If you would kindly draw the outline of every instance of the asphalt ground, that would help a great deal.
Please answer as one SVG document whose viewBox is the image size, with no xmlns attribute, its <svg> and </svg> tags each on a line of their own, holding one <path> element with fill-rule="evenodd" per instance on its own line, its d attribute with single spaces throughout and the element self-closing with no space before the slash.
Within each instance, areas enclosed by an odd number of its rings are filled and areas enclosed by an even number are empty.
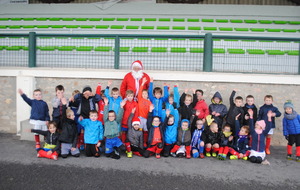
<svg viewBox="0 0 300 190">
<path fill-rule="evenodd" d="M 63 160 L 61 157 L 56 161 L 43 158 L 37 158 L 34 146 L 34 142 L 28 141 L 20 141 L 16 135 L 0 133 L 0 189 L 74 189 L 152 189 L 250 189 L 300 189 L 300 163 L 293 160 L 286 160 L 286 156 L 285 147 L 271 147 L 271 155 L 266 156 L 271 165 L 254 164 L 243 160 L 229 160 L 221 161 L 214 158 L 197 159 L 173 158 L 170 157 L 157 159 L 153 157 L 147 159 L 135 156 L 128 158 L 122 154 L 120 160 L 115 160 L 102 156 L 98 158 L 86 157 L 83 152 L 79 158 L 69 157 Z"/>
</svg>

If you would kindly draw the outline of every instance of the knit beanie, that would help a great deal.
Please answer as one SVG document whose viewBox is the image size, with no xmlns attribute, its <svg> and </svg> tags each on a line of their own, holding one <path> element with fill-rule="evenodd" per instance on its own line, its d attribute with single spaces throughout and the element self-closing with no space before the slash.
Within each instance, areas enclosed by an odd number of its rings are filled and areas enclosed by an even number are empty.
<svg viewBox="0 0 300 190">
<path fill-rule="evenodd" d="M 256 122 L 258 125 L 262 127 L 262 130 L 265 130 L 266 124 L 264 120 L 260 120 Z"/>
<path fill-rule="evenodd" d="M 288 107 L 292 108 L 293 109 L 294 109 L 294 105 L 292 104 L 291 100 L 287 100 L 284 104 L 284 109 L 286 109 Z"/>
<path fill-rule="evenodd" d="M 83 94 L 85 92 L 88 91 L 92 92 L 92 90 L 90 86 L 85 86 L 82 91 Z"/>
<path fill-rule="evenodd" d="M 132 121 L 132 126 L 137 125 L 135 124 L 140 125 L 140 119 L 138 118 L 134 118 Z"/>
</svg>

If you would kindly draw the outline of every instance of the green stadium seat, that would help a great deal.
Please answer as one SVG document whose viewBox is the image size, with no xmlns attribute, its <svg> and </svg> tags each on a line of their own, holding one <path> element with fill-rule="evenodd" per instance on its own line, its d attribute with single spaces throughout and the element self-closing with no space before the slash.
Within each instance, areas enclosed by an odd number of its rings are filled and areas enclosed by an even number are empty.
<svg viewBox="0 0 300 190">
<path fill-rule="evenodd" d="M 275 21 L 277 20 L 273 21 L 274 24 L 287 24 L 289 22 L 287 21 L 279 21 L 281 20 L 277 21 L 279 20 Z"/>
<path fill-rule="evenodd" d="M 120 21 L 129 21 L 129 18 L 118 18 L 115 20 Z"/>
<path fill-rule="evenodd" d="M 224 41 L 236 42 L 240 40 L 232 39 L 224 39 Z"/>
<path fill-rule="evenodd" d="M 195 19 L 189 18 L 188 17 L 187 22 L 199 22 L 199 19 Z"/>
<path fill-rule="evenodd" d="M 29 49 L 29 47 L 27 46 L 21 46 L 19 47 L 25 51 L 28 51 Z"/>
<path fill-rule="evenodd" d="M 57 48 L 59 51 L 72 51 L 77 47 L 73 46 L 61 46 Z"/>
<path fill-rule="evenodd" d="M 67 37 L 55 37 L 55 39 L 60 39 L 58 40 L 63 39 L 70 39 Z M 75 47 L 75 46 L 74 45 L 74 47 Z"/>
<path fill-rule="evenodd" d="M 143 19 L 141 18 L 130 18 L 130 21 L 143 21 Z"/>
<path fill-rule="evenodd" d="M 22 28 L 26 28 L 24 29 L 29 28 L 35 28 L 35 26 L 33 25 L 22 25 Z"/>
<path fill-rule="evenodd" d="M 243 23 L 243 20 L 237 19 L 231 19 L 230 22 L 233 23 Z"/>
<path fill-rule="evenodd" d="M 39 49 L 41 51 L 55 51 L 57 47 L 55 46 L 41 46 L 36 49 Z"/>
<path fill-rule="evenodd" d="M 75 21 L 87 21 L 89 19 L 87 18 L 75 18 Z"/>
<path fill-rule="evenodd" d="M 167 47 L 152 47 L 151 50 L 151 52 L 156 52 L 163 53 L 167 52 Z"/>
<path fill-rule="evenodd" d="M 228 23 L 228 19 L 216 19 L 216 22 L 219 23 Z"/>
<path fill-rule="evenodd" d="M 249 29 L 247 28 L 234 28 L 236 32 L 237 31 L 249 31 Z"/>
<path fill-rule="evenodd" d="M 264 51 L 260 49 L 247 49 L 248 54 L 265 54 L 265 51 Z"/>
<path fill-rule="evenodd" d="M 171 48 L 171 52 L 174 53 L 186 53 L 187 52 L 186 48 L 182 48 L 174 47 L 175 48 Z"/>
<path fill-rule="evenodd" d="M 124 25 L 111 25 L 111 27 L 109 28 L 114 29 L 123 29 L 124 27 Z"/>
<path fill-rule="evenodd" d="M 175 30 L 185 30 L 185 26 L 173 26 L 172 29 Z"/>
<path fill-rule="evenodd" d="M 8 21 L 10 19 L 8 18 L 0 18 L 0 21 Z"/>
<path fill-rule="evenodd" d="M 134 47 L 133 49 L 132 47 L 132 52 L 148 52 L 148 47 Z"/>
<path fill-rule="evenodd" d="M 168 26 L 157 26 L 157 30 L 169 30 L 171 28 Z"/>
<path fill-rule="evenodd" d="M 203 19 L 200 21 L 205 22 L 214 22 L 214 19 Z"/>
<path fill-rule="evenodd" d="M 92 21 L 101 21 L 103 19 L 101 18 L 90 18 L 87 20 Z"/>
<path fill-rule="evenodd" d="M 0 46 L 0 50 L 4 50 L 7 46 Z"/>
<path fill-rule="evenodd" d="M 13 29 L 21 29 L 22 26 L 16 25 L 11 25 L 9 26 L 8 27 L 8 28 Z"/>
<path fill-rule="evenodd" d="M 300 25 L 300 21 L 289 21 L 288 24 L 295 25 Z"/>
<path fill-rule="evenodd" d="M 141 29 L 152 30 L 154 29 L 154 26 L 141 26 Z"/>
<path fill-rule="evenodd" d="M 36 18 L 36 21 L 46 21 L 50 18 Z"/>
<path fill-rule="evenodd" d="M 162 22 L 170 22 L 172 20 L 169 18 L 159 18 L 159 21 Z"/>
<path fill-rule="evenodd" d="M 76 51 L 91 51 L 95 48 L 92 46 L 78 46 L 80 47 L 76 47 Z"/>
<path fill-rule="evenodd" d="M 138 38 L 138 40 L 151 40 L 151 38 Z"/>
<path fill-rule="evenodd" d="M 96 25 L 96 27 L 94 28 L 99 29 L 108 29 L 109 27 L 109 25 Z"/>
<path fill-rule="evenodd" d="M 255 24 L 259 22 L 256 20 L 244 20 L 244 22 L 250 24 Z"/>
<path fill-rule="evenodd" d="M 294 33 L 298 31 L 295 29 L 282 29 L 283 32 L 293 32 Z"/>
<path fill-rule="evenodd" d="M 221 41 L 221 39 L 213 39 L 213 41 Z"/>
<path fill-rule="evenodd" d="M 225 53 L 225 49 L 221 48 L 213 48 L 213 53 L 220 53 L 224 54 Z"/>
<path fill-rule="evenodd" d="M 251 28 L 249 29 L 253 32 L 264 32 L 266 30 L 263 28 Z"/>
<path fill-rule="evenodd" d="M 65 21 L 72 21 L 76 19 L 74 18 L 63 18 L 60 20 Z"/>
<path fill-rule="evenodd" d="M 195 38 L 191 38 L 188 40 L 195 41 L 203 41 L 204 39 Z"/>
<path fill-rule="evenodd" d="M 71 39 L 84 39 L 84 37 L 71 37 Z"/>
<path fill-rule="evenodd" d="M 103 21 L 115 21 L 115 18 L 103 18 Z"/>
<path fill-rule="evenodd" d="M 263 42 L 272 43 L 275 41 L 269 40 L 259 40 L 259 42 Z"/>
<path fill-rule="evenodd" d="M 9 46 L 5 48 L 7 51 L 18 51 L 22 49 L 20 46 Z"/>
<path fill-rule="evenodd" d="M 0 29 L 5 29 L 9 26 L 2 25 L 0 25 Z"/>
<path fill-rule="evenodd" d="M 64 25 L 50 25 L 51 28 L 64 28 Z"/>
<path fill-rule="evenodd" d="M 272 24 L 272 21 L 270 20 L 259 20 L 257 21 L 261 24 Z"/>
<path fill-rule="evenodd" d="M 108 52 L 112 50 L 112 47 L 110 46 L 98 46 L 97 48 L 96 46 L 94 50 L 97 51 L 101 51 Z"/>
<path fill-rule="evenodd" d="M 187 39 L 183 38 L 173 38 L 170 40 L 178 40 L 185 41 Z"/>
<path fill-rule="evenodd" d="M 286 54 L 294 56 L 299 56 L 299 51 L 297 50 L 291 50 L 286 52 L 288 53 Z"/>
<path fill-rule="evenodd" d="M 185 22 L 185 19 L 183 18 L 175 18 L 174 17 L 173 22 Z"/>
<path fill-rule="evenodd" d="M 217 30 L 217 27 L 204 27 L 203 26 L 204 30 L 215 31 Z"/>
<path fill-rule="evenodd" d="M 170 40 L 167 38 L 156 38 L 153 40 Z"/>
<path fill-rule="evenodd" d="M 241 49 L 227 49 L 228 53 L 231 54 L 245 54 L 245 50 Z"/>
<path fill-rule="evenodd" d="M 201 30 L 201 27 L 198 27 L 190 26 L 189 25 L 188 30 Z"/>
<path fill-rule="evenodd" d="M 34 27 L 39 28 L 49 28 L 51 26 L 47 25 L 37 25 Z"/>
<path fill-rule="evenodd" d="M 233 28 L 227 27 L 219 27 L 219 30 L 222 31 L 233 31 Z"/>
<path fill-rule="evenodd" d="M 286 53 L 284 51 L 278 50 L 266 50 L 266 52 L 270 55 L 283 55 Z"/>
<path fill-rule="evenodd" d="M 156 21 L 158 19 L 154 18 L 146 18 L 143 20 L 148 21 Z"/>
<path fill-rule="evenodd" d="M 94 28 L 94 25 L 81 25 L 78 27 L 85 29 L 90 29 Z"/>
<path fill-rule="evenodd" d="M 190 53 L 204 53 L 204 48 L 190 48 Z"/>
<path fill-rule="evenodd" d="M 23 19 L 21 18 L 10 18 L 11 21 L 21 21 Z"/>
<path fill-rule="evenodd" d="M 126 26 L 126 29 L 139 29 L 139 26 Z"/>
<path fill-rule="evenodd" d="M 80 26 L 76 25 L 67 25 L 64 27 L 69 28 L 78 28 Z"/>
<path fill-rule="evenodd" d="M 23 18 L 23 21 L 34 21 L 36 19 L 34 18 Z"/>
<path fill-rule="evenodd" d="M 266 29 L 267 32 L 281 32 L 281 29 Z"/>
<path fill-rule="evenodd" d="M 49 21 L 60 21 L 62 19 L 60 18 L 49 18 Z"/>
<path fill-rule="evenodd" d="M 120 47 L 120 52 L 129 52 L 130 48 L 131 47 Z"/>
</svg>

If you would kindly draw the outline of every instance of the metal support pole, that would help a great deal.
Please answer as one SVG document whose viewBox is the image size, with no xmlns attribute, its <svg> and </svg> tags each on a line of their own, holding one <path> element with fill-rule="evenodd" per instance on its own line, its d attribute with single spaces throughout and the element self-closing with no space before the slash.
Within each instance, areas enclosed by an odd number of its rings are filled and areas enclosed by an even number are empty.
<svg viewBox="0 0 300 190">
<path fill-rule="evenodd" d="M 121 37 L 117 36 L 115 38 L 115 47 L 114 49 L 115 51 L 114 54 L 115 52 L 114 57 L 114 69 L 119 69 L 120 52 L 120 38 Z"/>
<path fill-rule="evenodd" d="M 211 33 L 207 33 L 206 35 L 205 33 L 204 44 L 204 49 L 203 66 L 203 71 L 206 72 L 212 72 L 213 64 L 213 44 L 212 35 Z"/>
<path fill-rule="evenodd" d="M 36 67 L 36 33 L 34 32 L 29 32 L 29 52 L 28 50 L 29 54 L 29 62 L 28 66 L 31 67 Z"/>
</svg>

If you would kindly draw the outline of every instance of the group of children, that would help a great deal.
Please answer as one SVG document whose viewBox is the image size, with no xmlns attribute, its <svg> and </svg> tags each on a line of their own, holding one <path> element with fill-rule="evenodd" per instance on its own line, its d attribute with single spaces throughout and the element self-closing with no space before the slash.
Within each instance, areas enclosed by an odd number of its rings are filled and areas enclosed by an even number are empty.
<svg viewBox="0 0 300 190">
<path fill-rule="evenodd" d="M 75 157 L 80 157 L 80 150 L 85 150 L 85 155 L 98 157 L 104 152 L 106 156 L 118 160 L 121 152 L 125 152 L 129 158 L 135 155 L 148 158 L 153 155 L 157 158 L 170 156 L 175 157 L 197 158 L 216 157 L 220 160 L 231 159 L 238 159 L 249 160 L 254 163 L 261 163 L 270 152 L 271 136 L 275 127 L 275 117 L 280 117 L 281 113 L 273 104 L 273 98 L 270 94 L 265 96 L 263 105 L 258 110 L 254 103 L 254 98 L 251 94 L 246 97 L 246 104 L 243 106 L 243 98 L 239 96 L 235 97 L 236 91 L 232 91 L 230 98 L 230 106 L 228 110 L 224 104 L 220 93 L 216 92 L 212 98 L 209 107 L 204 100 L 202 90 L 185 89 L 182 95 L 179 94 L 178 85 L 174 85 L 173 93 L 169 94 L 170 85 L 165 84 L 163 88 L 153 86 L 153 78 L 150 79 L 149 89 L 145 90 L 143 87 L 148 80 L 144 77 L 136 97 L 133 90 L 127 90 L 125 100 L 120 95 L 119 89 L 115 87 L 110 90 L 111 80 L 103 91 L 99 83 L 94 94 L 90 86 L 84 87 L 81 93 L 77 90 L 73 92 L 72 97 L 67 100 L 64 95 L 64 88 L 61 84 L 55 87 L 56 95 L 52 101 L 53 110 L 52 121 L 50 121 L 48 106 L 42 99 L 41 90 L 37 89 L 33 93 L 33 99 L 29 99 L 20 89 L 19 92 L 25 102 L 32 107 L 31 111 L 30 122 L 35 127 L 31 130 L 35 135 L 37 156 L 57 160 L 59 154 L 63 159 L 71 155 Z M 289 101 L 284 104 L 283 133 L 288 141 L 287 150 L 287 158 L 292 160 L 292 147 L 296 142 L 296 160 L 300 162 L 300 116 L 295 112 L 293 104 Z M 39 134 L 45 136 L 45 145 L 41 148 Z"/>
</svg>

